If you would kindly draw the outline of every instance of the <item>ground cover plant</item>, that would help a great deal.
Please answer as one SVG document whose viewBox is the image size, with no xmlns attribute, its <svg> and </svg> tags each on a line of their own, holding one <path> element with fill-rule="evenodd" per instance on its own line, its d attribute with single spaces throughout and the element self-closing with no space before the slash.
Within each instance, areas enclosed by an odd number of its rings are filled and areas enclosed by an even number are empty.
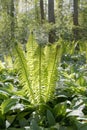
<svg viewBox="0 0 87 130">
<path fill-rule="evenodd" d="M 86 51 L 84 50 L 79 53 L 74 54 L 75 49 L 73 49 L 72 53 L 68 52 L 69 53 L 64 52 L 64 51 L 60 45 L 61 41 L 60 39 L 60 42 L 53 45 L 49 45 L 45 47 L 37 44 L 32 34 L 29 39 L 29 40 L 27 44 L 27 49 L 25 53 L 20 46 L 21 45 L 16 45 L 15 50 L 16 57 L 15 64 L 15 68 L 8 69 L 1 61 L 0 64 L 0 118 L 0 128 L 4 130 L 6 129 L 9 130 L 45 130 L 74 130 L 72 129 L 79 130 L 86 130 L 87 128 L 87 116 L 86 118 L 87 112 L 87 72 L 86 55 L 85 57 Z M 62 53 L 64 54 L 62 57 Z"/>
<path fill-rule="evenodd" d="M 87 130 L 87 0 L 0 0 L 0 130 Z"/>
</svg>

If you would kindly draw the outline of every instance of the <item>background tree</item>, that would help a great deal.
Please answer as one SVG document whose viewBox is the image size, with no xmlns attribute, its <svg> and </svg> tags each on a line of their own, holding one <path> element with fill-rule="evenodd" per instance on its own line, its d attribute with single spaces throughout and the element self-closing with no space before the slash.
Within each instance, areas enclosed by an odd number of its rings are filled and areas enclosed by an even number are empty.
<svg viewBox="0 0 87 130">
<path fill-rule="evenodd" d="M 7 48 L 6 49 L 8 48 L 10 52 L 11 47 L 10 49 L 10 47 L 12 39 L 14 39 L 14 37 L 15 33 L 14 35 L 15 31 L 14 33 L 15 28 L 15 24 L 14 26 L 15 22 L 15 17 L 14 19 L 15 15 L 14 0 L 7 0 L 9 1 L 5 0 L 7 1 L 1 1 L 1 5 L 2 9 L 1 12 L 2 10 L 1 15 L 1 27 L 2 27 L 0 31 L 1 33 L 0 38 L 0 42 L 3 43 L 3 48 Z"/>
<path fill-rule="evenodd" d="M 87 40 L 87 1 L 85 0 L 84 1 L 80 0 L 79 5 L 79 16 L 80 30 L 80 34 L 79 38 L 85 40 Z"/>
<path fill-rule="evenodd" d="M 41 19 L 41 23 L 43 23 L 44 17 L 44 5 L 43 0 L 40 0 L 40 7 Z"/>
<path fill-rule="evenodd" d="M 74 24 L 73 33 L 74 39 L 75 41 L 78 40 L 78 28 L 79 24 L 78 19 L 78 0 L 73 0 L 73 26 Z"/>
<path fill-rule="evenodd" d="M 53 24 L 55 24 L 55 20 L 54 7 L 54 0 L 48 0 L 48 19 L 49 23 L 51 23 L 53 27 Z M 51 43 L 55 42 L 55 29 L 53 28 L 52 27 L 49 33 L 49 40 L 47 40 Z"/>
<path fill-rule="evenodd" d="M 72 30 L 71 32 L 72 28 L 72 23 L 73 25 L 72 16 L 72 7 L 73 7 L 71 3 L 73 3 L 71 1 L 61 0 L 56 0 L 56 2 L 55 7 L 56 5 L 55 10 L 56 24 L 55 22 L 56 26 L 56 35 L 57 41 L 60 37 L 66 40 L 71 40 L 72 38 Z"/>
<path fill-rule="evenodd" d="M 10 24 L 11 32 L 11 41 L 13 41 L 15 37 L 15 6 L 14 8 L 15 4 L 14 6 L 14 0 L 11 0 L 10 3 L 10 13 L 9 14 L 11 18 L 11 26 Z"/>
<path fill-rule="evenodd" d="M 15 38 L 17 40 L 15 41 L 22 43 L 22 44 L 26 44 L 28 38 L 31 30 L 33 30 L 33 32 L 37 39 L 40 44 L 45 44 L 48 42 L 52 43 L 56 41 L 61 37 L 62 39 L 70 41 L 74 39 L 75 40 L 86 40 L 87 38 L 86 33 L 87 35 L 87 0 L 47 0 L 31 0 L 33 1 L 27 0 L 4 0 L 6 1 L 1 0 L 0 3 L 0 46 L 2 50 L 12 49 L 10 48 L 9 48 L 12 44 L 12 40 L 13 42 Z M 72 18 L 72 14 L 73 12 L 73 16 Z M 5 52 L 7 51 L 2 51 Z"/>
</svg>

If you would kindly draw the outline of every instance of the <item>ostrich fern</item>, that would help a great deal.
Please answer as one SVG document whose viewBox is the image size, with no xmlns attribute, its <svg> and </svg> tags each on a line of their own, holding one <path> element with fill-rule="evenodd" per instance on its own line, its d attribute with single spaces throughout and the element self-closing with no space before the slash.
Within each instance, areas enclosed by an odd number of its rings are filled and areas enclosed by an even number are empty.
<svg viewBox="0 0 87 130">
<path fill-rule="evenodd" d="M 79 43 L 80 49 L 80 51 L 81 53 L 85 52 L 86 62 L 87 64 L 87 41 L 83 42 L 85 43 L 81 42 Z"/>
<path fill-rule="evenodd" d="M 61 48 L 56 44 L 48 46 L 42 47 L 42 46 L 37 44 L 33 36 L 34 35 L 30 35 L 28 42 L 26 46 L 26 53 L 24 53 L 22 48 L 18 45 L 15 46 L 16 56 L 16 60 L 15 62 L 18 70 L 19 76 L 20 81 L 23 87 L 22 89 L 24 90 L 26 96 L 29 97 L 30 102 L 33 104 L 45 103 L 52 99 L 53 99 L 54 94 L 55 90 L 56 83 L 57 77 L 57 72 L 58 62 L 60 61 L 61 53 Z"/>
</svg>

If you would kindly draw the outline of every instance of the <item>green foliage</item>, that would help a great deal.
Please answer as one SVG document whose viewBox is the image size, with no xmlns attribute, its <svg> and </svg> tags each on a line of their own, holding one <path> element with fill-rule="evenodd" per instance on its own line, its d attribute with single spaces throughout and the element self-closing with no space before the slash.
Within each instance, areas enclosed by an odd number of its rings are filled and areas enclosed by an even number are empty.
<svg viewBox="0 0 87 130">
<path fill-rule="evenodd" d="M 55 125 L 56 121 L 55 123 L 55 119 L 53 115 L 50 110 L 47 110 L 47 117 L 49 126 L 51 126 Z"/>
<path fill-rule="evenodd" d="M 54 62 L 54 57 L 56 57 L 56 50 L 57 45 L 55 44 L 51 46 L 50 45 L 46 46 L 45 47 L 37 44 L 32 34 L 29 39 L 29 42 L 27 43 L 26 52 L 23 51 L 20 45 L 17 45 L 15 49 L 17 49 L 15 53 L 17 57 L 16 61 L 15 61 L 18 69 L 16 70 L 12 68 L 11 69 L 9 68 L 10 64 L 8 64 L 8 67 L 6 66 L 7 62 L 5 59 L 6 64 L 5 64 L 1 62 L 0 79 L 0 128 L 2 129 L 13 130 L 18 130 L 22 129 L 27 130 L 31 130 L 35 129 L 42 130 L 84 130 L 87 128 L 87 96 L 87 75 L 87 70 L 86 59 L 84 54 L 86 54 L 86 48 L 84 47 L 78 42 L 81 46 L 80 48 L 80 52 L 72 52 L 74 51 L 74 47 L 72 47 L 70 51 L 68 51 L 68 46 L 66 40 L 64 43 L 61 39 L 58 44 L 62 42 L 62 47 L 64 46 L 65 50 L 63 50 L 59 49 L 58 56 L 61 56 L 61 52 L 63 54 L 60 65 L 56 66 L 56 63 L 59 63 L 60 57 L 58 59 L 58 61 Z M 30 93 L 30 87 L 31 87 L 35 101 L 34 105 L 34 101 L 30 95 L 31 94 L 32 96 L 32 93 Z M 51 94 L 46 96 L 47 93 L 50 93 L 54 96 L 50 98 Z M 54 88 L 54 93 L 52 89 L 52 94 L 51 91 L 50 86 Z M 54 71 L 58 71 L 58 76 L 55 79 L 55 77 L 57 73 Z M 28 85 L 28 79 L 30 84 L 30 86 L 26 86 L 26 82 Z M 59 67 L 58 68 L 54 70 L 54 67 Z M 51 59 L 51 65 L 50 63 L 49 65 L 50 61 Z M 50 77 L 48 81 L 48 76 Z M 45 88 L 45 87 L 42 86 L 46 86 L 46 91 Z M 55 81 L 56 83 L 56 88 L 55 85 Z M 72 46 L 74 46 L 74 42 L 73 44 Z M 18 80 L 18 76 L 19 74 L 19 78 Z M 38 76 L 41 75 L 40 77 Z M 19 81 L 20 78 L 20 83 Z M 38 89 L 39 91 L 36 90 Z M 39 101 L 36 100 L 38 99 Z M 54 65 L 55 62 L 55 66 Z"/>
<path fill-rule="evenodd" d="M 83 51 L 86 57 L 86 63 L 87 61 L 87 41 L 85 41 L 83 45 L 83 42 L 78 43 L 80 44 L 80 50 L 82 53 Z"/>
<path fill-rule="evenodd" d="M 25 55 L 23 51 L 18 45 L 15 46 L 16 54 L 16 61 L 15 61 L 19 74 L 21 84 L 22 83 L 25 93 L 29 99 L 32 104 L 37 104 L 47 102 L 52 99 L 53 99 L 54 95 L 56 82 L 57 78 L 57 71 L 58 63 L 61 57 L 61 47 L 56 44 L 48 46 L 43 47 L 43 46 L 37 44 L 34 39 L 32 34 L 31 34 L 28 42 L 26 46 L 27 52 Z"/>
<path fill-rule="evenodd" d="M 40 21 L 40 14 L 39 1 L 37 0 L 30 2 L 30 0 L 23 1 L 19 0 L 4 0 L 6 1 L 1 0 L 0 3 L 0 61 L 0 79 L 0 129 L 3 130 L 87 130 L 87 40 L 87 11 L 86 0 L 82 1 L 83 0 L 79 1 L 79 26 L 73 26 L 72 12 L 73 6 L 72 1 L 67 2 L 62 0 L 56 0 L 57 4 L 55 4 L 55 17 L 56 19 L 55 24 L 49 23 L 47 21 L 48 14 L 47 13 L 47 1 L 44 0 L 44 5 L 45 19 L 42 24 Z M 12 52 L 13 45 L 15 41 L 20 43 L 25 44 L 27 40 L 30 33 L 30 28 L 36 37 L 39 44 L 37 44 L 35 38 L 31 34 L 24 51 L 21 45 L 15 45 L 15 49 L 16 61 L 14 58 L 12 60 L 7 54 Z M 55 30 L 56 36 L 56 42 L 58 39 L 58 43 L 54 43 L 53 45 L 46 45 L 48 39 L 48 35 L 51 29 Z M 79 30 L 78 34 L 79 41 L 75 42 L 75 41 L 72 42 L 73 39 L 72 28 Z M 16 65 L 16 69 L 12 67 L 14 67 L 12 63 L 15 60 Z M 79 51 L 75 49 L 78 43 L 79 47 Z M 63 48 L 61 50 L 60 44 Z M 5 57 L 3 53 L 7 55 Z"/>
<path fill-rule="evenodd" d="M 37 130 L 35 129 L 40 130 L 39 126 L 38 125 L 34 119 L 31 121 L 31 129 L 33 130 Z"/>
<path fill-rule="evenodd" d="M 15 106 L 15 104 L 16 104 L 18 100 L 16 99 L 7 99 L 9 100 L 5 100 L 1 105 L 1 110 L 3 115 L 4 114 L 8 112 L 10 109 L 11 111 L 11 107 Z"/>
<path fill-rule="evenodd" d="M 20 74 L 20 79 L 23 85 L 24 85 L 25 93 L 27 88 L 27 92 L 28 92 L 30 97 L 33 101 L 34 103 L 34 94 L 33 94 L 30 82 L 28 75 L 29 76 L 28 72 L 29 74 L 27 67 L 27 62 L 25 58 L 22 50 L 20 50 L 22 49 L 16 46 L 15 48 L 17 53 L 15 54 L 17 54 L 16 63 L 17 67 L 19 67 L 19 72 L 21 75 Z"/>
</svg>

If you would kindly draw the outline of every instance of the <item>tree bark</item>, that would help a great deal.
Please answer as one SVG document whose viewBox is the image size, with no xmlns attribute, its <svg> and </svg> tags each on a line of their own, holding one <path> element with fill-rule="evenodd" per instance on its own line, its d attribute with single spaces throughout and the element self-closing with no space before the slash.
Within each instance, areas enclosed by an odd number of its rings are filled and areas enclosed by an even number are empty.
<svg viewBox="0 0 87 130">
<path fill-rule="evenodd" d="M 48 0 L 48 19 L 49 23 L 50 23 L 54 24 L 55 22 L 54 8 L 54 0 Z M 49 33 L 49 37 L 48 41 L 51 43 L 54 43 L 55 41 L 55 29 L 51 29 Z"/>
<path fill-rule="evenodd" d="M 10 8 L 10 12 L 11 22 L 11 41 L 14 40 L 15 36 L 14 34 L 15 28 L 15 11 L 14 4 L 14 0 L 11 0 Z"/>
<path fill-rule="evenodd" d="M 38 24 L 40 21 L 40 15 L 39 11 L 38 4 L 37 0 L 35 0 L 34 5 L 35 3 L 35 20 Z"/>
<path fill-rule="evenodd" d="M 43 0 L 40 0 L 40 7 L 41 19 L 41 23 L 43 23 L 44 17 L 44 5 Z"/>
<path fill-rule="evenodd" d="M 74 40 L 77 41 L 78 39 L 78 24 L 79 26 L 78 17 L 78 0 L 73 0 L 73 26 L 74 24 L 73 32 Z"/>
</svg>

